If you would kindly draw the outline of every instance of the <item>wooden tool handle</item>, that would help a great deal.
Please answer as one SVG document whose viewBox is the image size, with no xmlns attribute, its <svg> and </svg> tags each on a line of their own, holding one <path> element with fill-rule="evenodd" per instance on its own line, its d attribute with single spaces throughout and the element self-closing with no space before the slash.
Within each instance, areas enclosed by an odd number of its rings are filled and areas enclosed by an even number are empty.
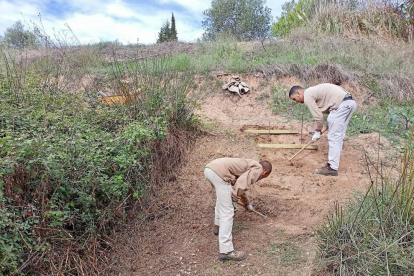
<svg viewBox="0 0 414 276">
<path fill-rule="evenodd" d="M 259 212 L 253 209 L 252 211 L 257 214 L 261 216 L 262 218 L 267 219 L 267 216 L 266 215 Z M 245 207 L 244 205 L 238 202 L 236 203 L 239 205 Z"/>
<path fill-rule="evenodd" d="M 301 152 L 307 147 L 315 141 L 311 140 L 310 142 L 301 149 L 294 155 L 288 160 L 289 162 Z M 326 129 L 323 131 L 321 131 L 321 136 L 326 130 Z"/>
<path fill-rule="evenodd" d="M 255 210 L 251 210 L 254 212 L 262 217 L 262 218 L 267 219 L 267 216 Z"/>
<path fill-rule="evenodd" d="M 301 149 L 294 155 L 289 159 L 289 162 L 301 152 L 308 146 L 312 143 L 313 143 L 313 140 L 310 141 L 310 142 Z"/>
</svg>

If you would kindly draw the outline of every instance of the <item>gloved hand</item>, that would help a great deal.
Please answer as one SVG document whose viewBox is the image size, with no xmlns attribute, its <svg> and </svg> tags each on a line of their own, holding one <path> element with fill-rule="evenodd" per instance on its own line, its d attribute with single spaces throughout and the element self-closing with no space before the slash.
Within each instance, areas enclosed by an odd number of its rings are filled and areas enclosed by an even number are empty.
<svg viewBox="0 0 414 276">
<path fill-rule="evenodd" d="M 253 211 L 254 209 L 254 207 L 249 203 L 244 207 L 249 211 Z"/>
<path fill-rule="evenodd" d="M 315 142 L 318 140 L 319 140 L 320 136 L 321 136 L 321 132 L 319 131 L 315 131 L 315 132 L 312 137 L 312 141 Z"/>
</svg>

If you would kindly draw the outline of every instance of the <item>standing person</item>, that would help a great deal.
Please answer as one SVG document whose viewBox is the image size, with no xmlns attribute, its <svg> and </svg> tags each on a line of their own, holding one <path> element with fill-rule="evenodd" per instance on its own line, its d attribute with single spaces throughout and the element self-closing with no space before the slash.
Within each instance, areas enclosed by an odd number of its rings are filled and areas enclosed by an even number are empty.
<svg viewBox="0 0 414 276">
<path fill-rule="evenodd" d="M 299 86 L 294 86 L 289 90 L 289 98 L 298 103 L 303 103 L 308 107 L 314 118 L 315 122 L 315 132 L 311 141 L 317 141 L 320 137 L 323 124 L 323 113 L 329 114 L 327 118 L 328 124 L 328 138 L 329 146 L 328 163 L 314 173 L 330 176 L 337 176 L 342 148 L 344 139 L 350 118 L 356 109 L 356 104 L 352 97 L 352 95 L 340 86 L 328 83 L 324 83 L 311 87 L 305 89 Z"/>
<path fill-rule="evenodd" d="M 219 242 L 219 260 L 223 261 L 227 260 L 240 261 L 246 259 L 246 253 L 242 251 L 235 251 L 233 246 L 232 237 L 232 231 L 234 211 L 237 205 L 238 198 L 240 199 L 247 210 L 253 211 L 254 209 L 245 193 L 246 191 L 250 190 L 252 184 L 268 176 L 272 170 L 271 162 L 265 161 L 258 162 L 250 159 L 234 158 L 218 158 L 207 164 L 204 171 L 206 179 L 214 186 L 216 193 L 215 220 L 215 231 L 218 230 Z"/>
</svg>

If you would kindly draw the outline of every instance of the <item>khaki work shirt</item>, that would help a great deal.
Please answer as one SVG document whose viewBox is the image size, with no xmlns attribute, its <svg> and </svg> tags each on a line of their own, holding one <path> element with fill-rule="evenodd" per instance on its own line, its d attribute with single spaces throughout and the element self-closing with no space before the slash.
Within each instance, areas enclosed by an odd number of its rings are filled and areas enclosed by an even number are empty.
<svg viewBox="0 0 414 276">
<path fill-rule="evenodd" d="M 233 192 L 232 196 L 237 198 L 241 198 L 241 201 L 245 204 L 250 203 L 245 193 L 247 191 L 251 189 L 251 185 L 261 179 L 263 173 L 263 169 L 259 162 L 250 159 L 234 158 L 220 158 L 214 160 L 205 166 L 212 170 L 218 175 L 225 181 L 230 183 L 233 187 Z"/>
<path fill-rule="evenodd" d="M 305 89 L 304 94 L 304 103 L 309 109 L 314 118 L 316 124 L 316 128 L 322 130 L 323 124 L 323 114 L 329 114 L 330 110 L 334 110 L 338 108 L 347 94 L 349 94 L 345 89 L 339 86 L 332 84 L 328 83 L 324 83 Z"/>
</svg>

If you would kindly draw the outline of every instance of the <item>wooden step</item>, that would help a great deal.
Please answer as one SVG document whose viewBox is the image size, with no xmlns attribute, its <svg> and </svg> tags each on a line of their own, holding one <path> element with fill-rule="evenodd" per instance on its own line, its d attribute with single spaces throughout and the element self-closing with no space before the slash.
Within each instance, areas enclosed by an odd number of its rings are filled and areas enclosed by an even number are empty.
<svg viewBox="0 0 414 276">
<path fill-rule="evenodd" d="M 259 130 L 251 129 L 247 129 L 243 131 L 247 133 L 262 134 L 299 134 L 299 131 L 293 130 Z"/>
<path fill-rule="evenodd" d="M 302 149 L 307 144 L 258 144 L 259 147 L 264 148 L 272 148 L 289 149 Z M 305 150 L 316 150 L 318 149 L 318 145 L 310 145 L 306 147 Z"/>
</svg>

